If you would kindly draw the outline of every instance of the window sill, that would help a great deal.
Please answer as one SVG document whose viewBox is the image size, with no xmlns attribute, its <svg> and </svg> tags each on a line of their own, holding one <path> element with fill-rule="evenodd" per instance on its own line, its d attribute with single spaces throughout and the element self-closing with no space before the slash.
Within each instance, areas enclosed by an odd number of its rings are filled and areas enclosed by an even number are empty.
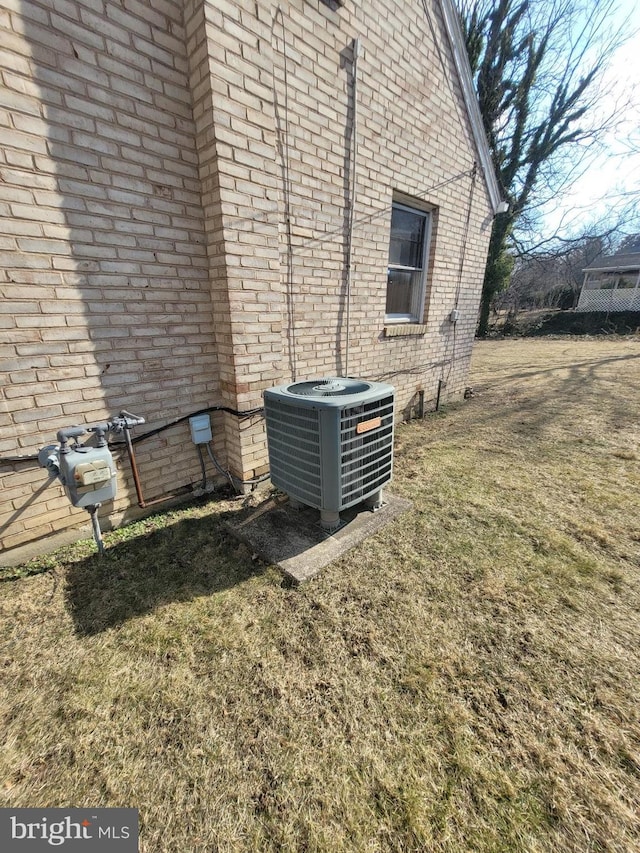
<svg viewBox="0 0 640 853">
<path fill-rule="evenodd" d="M 406 323 L 396 324 L 384 326 L 384 336 L 387 337 L 412 336 L 420 336 L 425 334 L 427 330 L 426 324 Z"/>
</svg>

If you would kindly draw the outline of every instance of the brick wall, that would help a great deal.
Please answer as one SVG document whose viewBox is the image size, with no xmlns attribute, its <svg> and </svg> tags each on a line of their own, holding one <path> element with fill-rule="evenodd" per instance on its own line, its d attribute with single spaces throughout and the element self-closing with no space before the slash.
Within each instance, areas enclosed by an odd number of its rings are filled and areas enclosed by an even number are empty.
<svg viewBox="0 0 640 853">
<path fill-rule="evenodd" d="M 190 64 L 208 251 L 210 277 L 219 304 L 223 305 L 217 328 L 222 400 L 233 409 L 246 410 L 261 405 L 261 391 L 280 380 L 282 355 L 282 301 L 278 246 L 278 189 L 272 89 L 271 4 L 222 0 L 189 0 L 186 10 Z M 262 421 L 250 423 L 225 418 L 226 447 L 230 467 L 245 478 L 265 470 L 266 442 Z"/>
<path fill-rule="evenodd" d="M 1 375 L 0 455 L 30 454 L 52 441 L 60 427 L 103 419 L 123 408 L 144 415 L 152 426 L 218 401 L 218 370 L 213 334 L 216 309 L 209 286 L 202 210 L 181 1 L 170 0 L 107 2 L 100 0 L 9 0 L 0 14 L 0 38 L 3 48 L 2 84 L 0 88 L 0 214 L 2 218 L 0 280 Z M 58 483 L 47 486 L 44 471 L 18 465 L 0 469 L 2 547 L 9 548 L 88 518 L 85 512 L 71 508 Z M 139 466 L 147 498 L 200 479 L 200 466 L 184 425 L 139 446 Z M 125 512 L 135 501 L 128 466 L 123 457 L 116 511 Z"/>
<path fill-rule="evenodd" d="M 420 1 L 376 0 L 333 7 L 318 0 L 119 0 L 9 0 L 0 13 L 0 35 L 6 55 L 0 90 L 0 246 L 2 410 L 0 414 L 0 455 L 28 454 L 53 441 L 60 426 L 99 420 L 124 408 L 144 415 L 152 427 L 214 403 L 241 410 L 260 405 L 262 388 L 290 380 L 344 373 L 394 383 L 401 413 L 409 414 L 422 391 L 428 406 L 435 399 L 439 380 L 447 381 L 443 398 L 460 396 L 466 380 L 491 220 L 486 185 L 480 173 L 472 189 L 471 171 L 477 154 L 436 0 L 429 0 L 429 19 Z M 397 193 L 422 200 L 434 212 L 427 301 L 421 329 L 384 328 L 391 203 Z M 2 547 L 7 548 L 86 520 L 85 512 L 71 509 L 58 484 L 47 485 L 44 471 L 20 465 L 0 468 Z M 201 478 L 198 460 L 184 423 L 138 446 L 140 472 L 147 495 L 160 495 Z M 215 450 L 223 463 L 244 478 L 266 471 L 264 423 L 221 414 L 214 417 Z M 115 518 L 128 518 L 135 503 L 126 460 L 122 459 Z M 359 36 L 357 157 L 352 156 L 354 138 L 352 40 Z M 349 336 L 346 323 L 349 206 L 355 177 Z M 456 303 L 462 315 L 455 328 L 446 319 Z"/>
<path fill-rule="evenodd" d="M 281 182 L 283 212 L 290 220 L 290 241 L 281 240 L 281 266 L 291 285 L 286 292 L 287 310 L 294 323 L 285 336 L 285 369 L 291 377 L 341 373 L 347 364 L 346 277 L 348 209 L 355 169 L 355 201 L 348 365 L 349 375 L 391 381 L 396 387 L 401 409 L 422 389 L 428 402 L 435 399 L 439 379 L 448 381 L 444 397 L 461 396 L 469 364 L 490 225 L 488 200 L 482 175 L 475 181 L 467 240 L 465 234 L 474 159 L 477 154 L 437 2 L 429 2 L 431 22 L 440 40 L 437 46 L 422 4 L 391 0 L 374 0 L 366 4 L 347 3 L 337 11 L 320 2 L 292 0 L 274 23 L 273 36 L 281 172 L 289 180 Z M 433 208 L 435 220 L 423 334 L 386 335 L 384 322 L 391 205 L 395 192 L 426 201 Z M 353 108 L 352 39 L 357 36 L 361 44 L 357 84 L 357 155 L 352 157 Z M 461 318 L 454 329 L 447 319 L 458 294 Z M 463 277 L 458 274 L 464 250 Z"/>
</svg>

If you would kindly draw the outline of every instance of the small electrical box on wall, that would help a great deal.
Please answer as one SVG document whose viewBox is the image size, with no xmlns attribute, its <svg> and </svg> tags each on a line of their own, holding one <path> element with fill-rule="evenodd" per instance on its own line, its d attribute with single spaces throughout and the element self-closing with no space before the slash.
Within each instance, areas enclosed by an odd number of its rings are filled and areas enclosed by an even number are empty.
<svg viewBox="0 0 640 853">
<path fill-rule="evenodd" d="M 194 444 L 199 445 L 197 444 L 209 443 L 212 439 L 212 435 L 210 417 L 208 414 L 200 414 L 202 415 L 192 416 L 189 420 L 192 440 Z"/>
</svg>

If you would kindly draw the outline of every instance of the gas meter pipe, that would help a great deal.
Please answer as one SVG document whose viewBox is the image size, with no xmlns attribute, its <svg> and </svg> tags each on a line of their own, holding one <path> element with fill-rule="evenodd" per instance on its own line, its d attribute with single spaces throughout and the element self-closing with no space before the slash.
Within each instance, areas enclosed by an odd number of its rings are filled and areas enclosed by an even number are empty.
<svg viewBox="0 0 640 853">
<path fill-rule="evenodd" d="M 144 499 L 138 470 L 132 441 L 129 430 L 125 428 L 124 433 L 128 456 L 134 481 L 138 504 L 143 509 L 146 505 Z"/>
<path fill-rule="evenodd" d="M 87 506 L 87 509 L 90 515 L 93 533 L 98 550 L 99 556 L 103 556 L 104 552 L 104 544 L 99 523 L 98 514 L 98 510 L 102 504 L 99 504 Z"/>
<path fill-rule="evenodd" d="M 149 500 L 145 500 L 136 460 L 134 446 L 128 430 L 124 430 L 127 452 L 133 476 L 137 499 L 138 507 L 145 508 L 163 503 L 174 498 L 180 497 L 189 491 L 189 486 L 182 487 L 178 490 L 154 499 Z"/>
</svg>

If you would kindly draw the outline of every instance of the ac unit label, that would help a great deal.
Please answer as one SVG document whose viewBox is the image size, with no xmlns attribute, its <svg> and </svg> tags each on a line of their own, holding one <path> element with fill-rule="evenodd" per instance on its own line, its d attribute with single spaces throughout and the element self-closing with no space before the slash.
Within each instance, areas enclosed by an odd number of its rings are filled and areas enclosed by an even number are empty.
<svg viewBox="0 0 640 853">
<path fill-rule="evenodd" d="M 380 416 L 370 420 L 361 422 L 357 424 L 356 429 L 356 434 L 361 434 L 367 432 L 376 428 L 380 426 L 382 421 Z"/>
</svg>

